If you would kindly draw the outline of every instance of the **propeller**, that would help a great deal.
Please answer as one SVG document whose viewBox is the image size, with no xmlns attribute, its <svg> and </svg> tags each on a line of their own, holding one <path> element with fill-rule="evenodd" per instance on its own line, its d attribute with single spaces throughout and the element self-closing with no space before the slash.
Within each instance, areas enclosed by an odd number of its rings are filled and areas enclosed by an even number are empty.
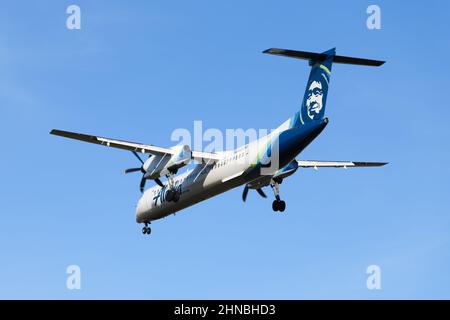
<svg viewBox="0 0 450 320">
<path fill-rule="evenodd" d="M 256 190 L 261 197 L 266 198 L 267 198 L 267 196 L 261 188 L 260 188 L 256 189 Z"/>
<path fill-rule="evenodd" d="M 242 196 L 242 199 L 245 203 L 248 194 L 249 188 L 247 184 L 244 188 Z M 261 188 L 257 188 L 256 190 L 261 197 L 266 198 L 267 198 L 266 194 L 264 192 Z"/>
<path fill-rule="evenodd" d="M 242 196 L 242 199 L 245 203 L 248 193 L 249 189 L 247 185 L 244 187 L 244 188 Z"/>
<path fill-rule="evenodd" d="M 141 163 L 142 164 L 140 167 L 130 168 L 125 170 L 125 174 L 126 174 L 139 171 L 143 173 L 140 183 L 140 189 L 141 193 L 143 192 L 145 187 L 146 181 L 145 174 L 146 172 L 144 168 L 143 169 L 144 162 L 140 156 L 134 151 L 131 152 L 135 155 L 135 156 Z M 159 186 L 164 187 L 164 186 L 160 179 L 156 177 L 155 181 Z M 149 155 L 149 159 L 151 156 L 153 155 Z"/>
<path fill-rule="evenodd" d="M 133 172 L 140 171 L 143 169 L 140 167 L 138 168 L 130 168 L 125 170 L 125 174 L 126 174 Z"/>
<path fill-rule="evenodd" d="M 145 176 L 143 175 L 140 182 L 140 192 L 143 193 L 145 187 L 146 181 Z"/>
</svg>

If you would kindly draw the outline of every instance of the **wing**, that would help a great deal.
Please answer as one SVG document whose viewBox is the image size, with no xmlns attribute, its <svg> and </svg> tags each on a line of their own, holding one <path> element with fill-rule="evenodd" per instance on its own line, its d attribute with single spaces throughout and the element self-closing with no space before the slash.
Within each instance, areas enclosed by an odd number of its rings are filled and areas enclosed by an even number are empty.
<svg viewBox="0 0 450 320">
<path fill-rule="evenodd" d="M 96 136 L 72 132 L 53 129 L 49 132 L 51 134 L 73 139 L 87 142 L 131 151 L 150 154 L 154 155 L 158 155 L 162 156 L 166 154 L 170 154 L 172 155 L 176 153 L 176 150 L 150 145 L 127 141 Z M 203 152 L 192 151 L 192 157 L 196 159 L 200 159 L 208 161 L 211 160 L 217 160 L 221 159 L 220 154 Z"/>
<path fill-rule="evenodd" d="M 308 168 L 314 168 L 316 169 L 320 167 L 332 167 L 336 168 L 343 167 L 341 168 L 356 167 L 376 167 L 383 166 L 387 164 L 387 162 L 365 162 L 343 161 L 328 161 L 306 160 L 298 160 L 298 165 L 299 167 Z"/>
</svg>

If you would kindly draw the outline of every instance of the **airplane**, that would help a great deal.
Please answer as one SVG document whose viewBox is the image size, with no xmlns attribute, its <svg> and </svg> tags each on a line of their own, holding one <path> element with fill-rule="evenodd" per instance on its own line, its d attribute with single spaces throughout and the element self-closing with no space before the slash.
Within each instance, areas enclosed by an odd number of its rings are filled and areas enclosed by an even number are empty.
<svg viewBox="0 0 450 320">
<path fill-rule="evenodd" d="M 54 129 L 49 133 L 59 136 L 131 151 L 140 163 L 139 167 L 127 169 L 125 173 L 142 172 L 140 187 L 142 195 L 138 201 L 136 209 L 136 222 L 143 225 L 142 234 L 151 234 L 149 223 L 176 213 L 181 210 L 237 187 L 244 186 L 242 199 L 245 203 L 249 190 L 255 190 L 261 197 L 267 197 L 262 188 L 271 186 L 275 199 L 272 204 L 272 209 L 277 212 L 284 212 L 287 204 L 280 198 L 280 185 L 284 179 L 292 175 L 300 168 L 325 168 L 329 167 L 340 168 L 385 166 L 387 162 L 327 161 L 305 160 L 296 160 L 296 158 L 324 129 L 330 120 L 324 116 L 332 67 L 332 63 L 337 63 L 380 67 L 385 61 L 367 59 L 336 55 L 336 48 L 320 53 L 271 48 L 262 53 L 307 60 L 311 68 L 300 110 L 267 135 L 235 149 L 215 152 L 194 151 L 187 145 L 179 145 L 168 148 Z M 177 175 L 178 170 L 194 161 L 193 169 Z M 153 180 L 156 184 L 145 191 L 146 180 Z M 140 157 L 138 153 L 149 155 L 147 159 Z M 165 183 L 160 179 L 166 176 Z"/>
</svg>

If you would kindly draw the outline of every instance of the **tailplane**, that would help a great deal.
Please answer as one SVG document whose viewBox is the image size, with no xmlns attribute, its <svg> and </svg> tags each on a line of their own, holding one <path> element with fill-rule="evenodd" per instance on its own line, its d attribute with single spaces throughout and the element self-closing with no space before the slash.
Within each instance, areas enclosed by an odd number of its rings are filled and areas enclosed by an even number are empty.
<svg viewBox="0 0 450 320">
<path fill-rule="evenodd" d="M 321 121 L 324 117 L 328 91 L 330 81 L 332 65 L 334 63 L 352 64 L 356 65 L 375 66 L 380 66 L 385 63 L 383 61 L 366 59 L 343 56 L 336 55 L 335 48 L 329 50 L 322 53 L 318 53 L 272 48 L 264 51 L 264 53 L 283 56 L 300 59 L 308 60 L 311 70 L 300 110 L 293 116 L 290 123 L 290 127 L 296 127 L 307 124 L 312 121 Z"/>
</svg>

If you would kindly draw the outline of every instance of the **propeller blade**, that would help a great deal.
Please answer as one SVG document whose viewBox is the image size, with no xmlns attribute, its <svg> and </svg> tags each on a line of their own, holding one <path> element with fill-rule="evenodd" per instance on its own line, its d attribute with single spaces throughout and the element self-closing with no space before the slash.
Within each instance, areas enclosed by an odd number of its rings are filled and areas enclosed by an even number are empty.
<svg viewBox="0 0 450 320">
<path fill-rule="evenodd" d="M 132 172 L 141 171 L 141 167 L 137 168 L 130 168 L 125 170 L 125 174 L 131 173 Z"/>
<path fill-rule="evenodd" d="M 142 194 L 143 192 L 145 187 L 146 181 L 145 177 L 143 176 L 140 183 L 140 190 Z"/>
<path fill-rule="evenodd" d="M 134 151 L 132 151 L 132 152 L 139 161 L 143 164 L 144 164 L 144 162 L 140 156 Z"/>
<path fill-rule="evenodd" d="M 261 197 L 266 198 L 267 198 L 266 194 L 264 192 L 261 188 L 260 188 L 256 189 L 256 190 Z"/>
<path fill-rule="evenodd" d="M 153 180 L 161 187 L 164 187 L 164 185 L 159 178 L 157 178 Z"/>
<path fill-rule="evenodd" d="M 245 203 L 249 189 L 247 185 L 244 187 L 244 188 L 242 196 L 242 199 Z"/>
</svg>

